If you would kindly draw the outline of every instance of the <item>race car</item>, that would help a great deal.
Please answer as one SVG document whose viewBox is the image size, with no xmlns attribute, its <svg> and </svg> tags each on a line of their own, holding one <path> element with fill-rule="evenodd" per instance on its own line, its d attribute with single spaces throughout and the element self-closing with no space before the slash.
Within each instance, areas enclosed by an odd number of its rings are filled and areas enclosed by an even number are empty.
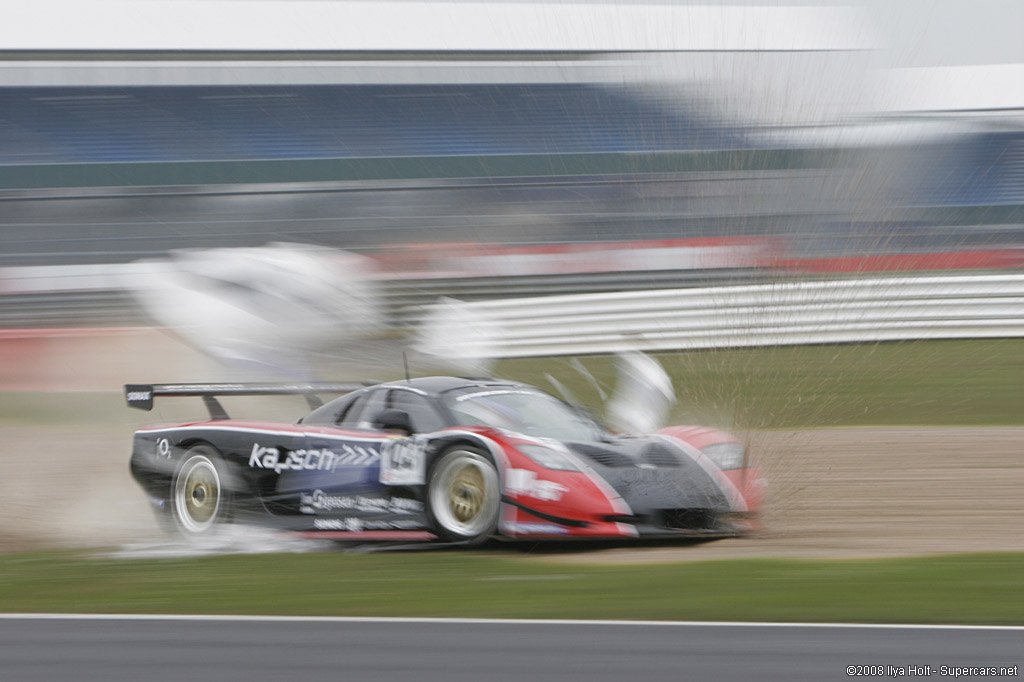
<svg viewBox="0 0 1024 682">
<path fill-rule="evenodd" d="M 159 519 L 187 536 L 203 536 L 230 522 L 260 525 L 340 541 L 431 541 L 475 545 L 492 538 L 519 539 L 728 537 L 755 529 L 762 498 L 762 479 L 738 439 L 720 431 L 699 427 L 669 427 L 647 435 L 612 433 L 586 410 L 526 384 L 490 378 L 462 378 L 438 376 L 374 384 L 135 384 L 125 386 L 128 406 L 150 410 L 156 397 L 197 396 L 204 400 L 211 418 L 200 422 L 145 427 L 135 432 L 130 464 L 131 472 L 148 496 Z M 294 424 L 230 419 L 218 399 L 221 395 L 305 395 L 313 410 Z M 320 394 L 343 394 L 323 405 Z"/>
</svg>

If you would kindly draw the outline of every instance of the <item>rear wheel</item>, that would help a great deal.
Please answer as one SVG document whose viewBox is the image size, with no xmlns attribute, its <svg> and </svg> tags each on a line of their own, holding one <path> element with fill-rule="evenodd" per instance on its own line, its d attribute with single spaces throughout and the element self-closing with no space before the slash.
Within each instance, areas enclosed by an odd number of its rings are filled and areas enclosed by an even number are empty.
<svg viewBox="0 0 1024 682">
<path fill-rule="evenodd" d="M 428 485 L 429 510 L 435 527 L 444 539 L 475 544 L 482 543 L 493 534 L 497 526 L 500 507 L 500 487 L 498 474 L 493 462 L 484 454 L 465 446 L 456 446 L 439 457 L 432 467 Z"/>
<path fill-rule="evenodd" d="M 199 445 L 188 450 L 183 457 L 172 484 L 171 513 L 176 527 L 183 535 L 195 537 L 209 534 L 228 519 L 230 499 L 225 485 L 222 460 L 215 449 L 206 445 Z"/>
</svg>

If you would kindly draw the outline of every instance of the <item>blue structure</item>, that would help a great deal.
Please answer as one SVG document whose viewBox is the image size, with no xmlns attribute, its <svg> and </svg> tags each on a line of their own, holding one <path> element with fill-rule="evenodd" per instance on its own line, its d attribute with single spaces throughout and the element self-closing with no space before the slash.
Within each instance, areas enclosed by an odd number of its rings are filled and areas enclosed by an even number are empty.
<svg viewBox="0 0 1024 682">
<path fill-rule="evenodd" d="M 921 164 L 922 172 L 911 192 L 912 200 L 924 206 L 1001 206 L 1013 204 L 1024 204 L 1024 131 L 1009 130 L 981 132 L 966 136 L 948 144 L 936 145 L 924 151 Z"/>
<path fill-rule="evenodd" d="M 404 85 L 113 87 L 4 88 L 0 100 L 0 164 L 136 162 L 399 157 L 730 149 L 741 145 L 729 131 L 705 123 L 678 107 L 622 87 L 568 83 L 564 84 Z"/>
</svg>

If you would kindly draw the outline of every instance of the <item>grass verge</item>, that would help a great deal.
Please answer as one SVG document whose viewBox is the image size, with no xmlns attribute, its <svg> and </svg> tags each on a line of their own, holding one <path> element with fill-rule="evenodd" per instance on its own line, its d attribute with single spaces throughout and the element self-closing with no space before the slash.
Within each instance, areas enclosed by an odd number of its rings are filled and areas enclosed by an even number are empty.
<svg viewBox="0 0 1024 682">
<path fill-rule="evenodd" d="M 672 378 L 679 399 L 669 423 L 698 423 L 730 428 L 792 428 L 846 426 L 922 425 L 995 426 L 1024 425 L 1024 338 L 778 347 L 663 353 L 657 356 Z M 62 425 L 93 429 L 119 424 L 126 433 L 145 423 L 206 419 L 206 412 L 199 400 L 159 400 L 152 414 L 126 409 L 120 385 L 103 392 L 0 392 L 0 425 Z M 494 371 L 495 375 L 531 383 L 556 393 L 546 375 L 561 381 L 580 401 L 600 411 L 603 402 L 589 380 L 575 369 L 581 364 L 605 390 L 610 392 L 616 383 L 614 358 L 595 356 L 576 360 L 569 358 L 533 358 L 501 361 Z M 304 401 L 293 398 L 232 398 L 223 400 L 231 415 L 292 421 L 307 412 Z M 391 378 L 399 378 L 401 368 L 397 365 Z"/>
<path fill-rule="evenodd" d="M 1024 594 L 1024 554 L 983 554 L 874 560 L 797 560 L 763 559 L 631 565 L 564 564 L 496 552 L 384 554 L 281 554 L 172 559 L 99 559 L 68 552 L 0 554 L 0 612 L 49 612 L 542 618 L 996 624 L 1024 624 L 1024 615 L 1013 595 Z"/>
<path fill-rule="evenodd" d="M 678 401 L 669 423 L 698 423 L 734 428 L 783 428 L 907 425 L 1011 426 L 1024 424 L 1024 338 L 951 341 L 915 341 L 894 343 L 775 347 L 665 353 L 656 355 L 672 379 Z M 576 369 L 571 358 L 504 360 L 497 368 L 498 374 L 550 389 L 549 374 L 568 387 L 580 402 L 599 408 L 597 392 Z M 607 357 L 590 357 L 580 362 L 608 392 L 616 384 L 614 360 Z"/>
</svg>

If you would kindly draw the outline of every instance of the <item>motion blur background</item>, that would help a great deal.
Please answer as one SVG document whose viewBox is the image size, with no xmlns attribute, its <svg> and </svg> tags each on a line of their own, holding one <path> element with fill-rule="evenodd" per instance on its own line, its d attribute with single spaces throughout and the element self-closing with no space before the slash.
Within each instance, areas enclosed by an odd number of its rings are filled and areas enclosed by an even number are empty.
<svg viewBox="0 0 1024 682">
<path fill-rule="evenodd" d="M 472 3 L 146 2 L 45 3 L 9 10 L 0 39 L 0 228 L 0 323 L 4 328 L 5 388 L 31 388 L 44 374 L 37 344 L 78 329 L 138 328 L 152 321 L 131 292 L 147 286 L 147 273 L 128 264 L 182 249 L 255 247 L 277 242 L 323 246 L 368 256 L 392 327 L 413 307 L 447 293 L 462 298 L 748 283 L 810 273 L 1021 268 L 1024 239 L 1024 57 L 1018 35 L 1023 11 L 1013 2 L 812 4 Z M 61 374 L 57 388 L 106 388 Z"/>
<path fill-rule="evenodd" d="M 0 389 L 6 397 L 11 447 L 32 448 L 25 425 L 96 414 L 96 396 L 113 403 L 125 382 L 209 380 L 229 377 L 389 378 L 401 368 L 401 351 L 420 348 L 413 369 L 425 372 L 445 344 L 458 360 L 581 355 L 627 349 L 666 351 L 836 341 L 1023 335 L 1020 274 L 1024 263 L 1024 9 L 1016 2 L 693 3 L 381 2 L 106 0 L 80 3 L 45 0 L 1 9 L 0 36 Z M 639 311 L 656 290 L 704 288 L 705 318 L 740 295 L 762 292 L 725 322 L 667 317 L 632 328 L 603 308 L 605 327 L 574 332 L 565 309 L 552 314 L 558 337 L 529 329 L 504 345 L 486 337 L 471 348 L 414 339 L 441 295 L 481 305 L 453 312 L 459 334 L 498 323 L 485 302 L 498 298 L 641 292 L 621 305 Z M 839 281 L 814 319 L 762 318 L 766 309 L 789 299 L 780 285 Z M 830 336 L 817 335 L 860 282 L 876 293 Z M 130 427 L 123 429 L 102 484 L 120 491 Z M 714 396 L 719 413 L 730 413 L 743 381 Z M 907 302 L 895 277 L 929 277 Z M 571 299 L 565 305 L 586 313 L 595 299 Z M 1008 406 L 1001 424 L 1020 419 L 1021 404 Z M 525 302 L 520 317 L 541 316 L 539 304 Z M 890 310 L 883 325 L 870 315 L 875 308 Z"/>
</svg>

